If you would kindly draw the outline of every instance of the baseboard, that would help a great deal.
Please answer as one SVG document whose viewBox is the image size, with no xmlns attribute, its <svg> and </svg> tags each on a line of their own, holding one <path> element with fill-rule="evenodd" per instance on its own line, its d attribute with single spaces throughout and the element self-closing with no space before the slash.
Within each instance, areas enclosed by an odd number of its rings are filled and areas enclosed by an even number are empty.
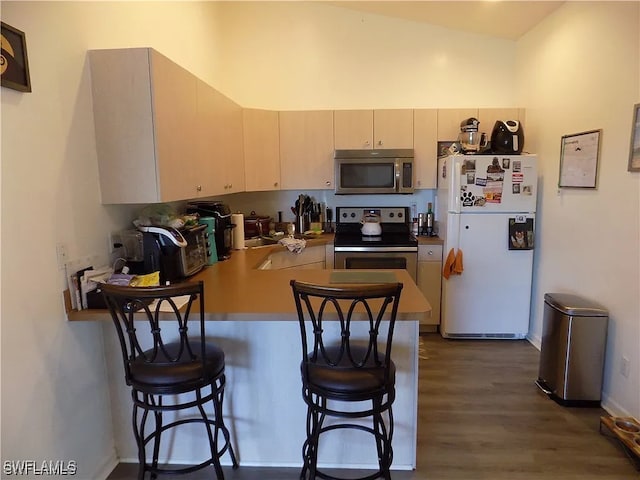
<svg viewBox="0 0 640 480">
<path fill-rule="evenodd" d="M 603 394 L 603 397 L 601 403 L 602 408 L 608 413 L 612 416 L 621 417 L 632 417 L 633 415 L 612 399 L 607 395 Z"/>
<path fill-rule="evenodd" d="M 541 350 L 541 338 L 538 336 L 533 336 L 529 334 L 526 338 L 529 342 L 530 343 L 539 351 Z"/>
<path fill-rule="evenodd" d="M 106 480 L 119 463 L 119 461 L 114 452 L 110 457 L 105 460 L 99 468 L 98 467 L 94 473 L 87 478 L 102 479 Z"/>
</svg>

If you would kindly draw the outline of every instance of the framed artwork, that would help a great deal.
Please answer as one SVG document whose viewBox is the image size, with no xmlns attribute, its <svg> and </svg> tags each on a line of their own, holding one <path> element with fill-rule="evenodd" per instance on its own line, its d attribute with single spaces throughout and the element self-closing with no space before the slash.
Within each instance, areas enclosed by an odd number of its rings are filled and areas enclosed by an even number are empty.
<svg viewBox="0 0 640 480">
<path fill-rule="evenodd" d="M 28 63 L 25 33 L 3 22 L 1 22 L 1 47 L 0 70 L 0 86 L 24 92 L 31 92 L 31 87 Z"/>
<path fill-rule="evenodd" d="M 581 188 L 596 188 L 597 182 L 597 176 L 601 130 L 594 130 L 575 134 L 563 135 L 561 142 L 561 154 L 558 187 Z"/>
<path fill-rule="evenodd" d="M 438 158 L 443 157 L 449 155 L 456 154 L 461 152 L 461 148 L 459 142 L 455 141 L 437 141 L 437 154 Z"/>
<path fill-rule="evenodd" d="M 630 151 L 628 167 L 628 171 L 640 171 L 640 104 L 635 104 L 633 110 L 632 125 L 630 147 Z"/>
</svg>

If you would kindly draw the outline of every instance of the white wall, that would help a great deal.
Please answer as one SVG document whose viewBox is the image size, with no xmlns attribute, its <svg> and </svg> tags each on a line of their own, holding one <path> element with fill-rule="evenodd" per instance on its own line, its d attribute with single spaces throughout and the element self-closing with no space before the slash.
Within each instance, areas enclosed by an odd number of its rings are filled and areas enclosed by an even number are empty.
<svg viewBox="0 0 640 480">
<path fill-rule="evenodd" d="M 539 344 L 542 330 L 543 297 L 546 292 L 575 293 L 601 303 L 610 313 L 603 395 L 604 405 L 614 413 L 640 416 L 640 302 L 639 298 L 640 286 L 640 172 L 627 172 L 633 104 L 640 102 L 640 2 L 568 2 L 548 19 L 519 41 L 517 53 L 519 100 L 527 111 L 527 126 L 537 141 L 528 147 L 539 154 L 541 166 L 536 273 L 534 281 L 534 307 L 531 331 L 533 341 Z M 597 190 L 557 189 L 561 135 L 583 132 L 602 128 Z M 625 379 L 619 372 L 623 355 L 631 361 L 630 377 Z"/>
<path fill-rule="evenodd" d="M 625 174 L 631 104 L 638 100 L 638 69 L 637 12 L 633 7 L 606 7 L 570 6 L 517 46 L 512 42 L 360 13 L 321 3 L 267 4 L 195 2 L 2 2 L 2 20 L 26 32 L 33 92 L 26 94 L 2 88 L 2 116 L 2 460 L 29 459 L 77 460 L 80 468 L 79 478 L 103 478 L 115 459 L 100 325 L 67 323 L 62 304 L 63 276 L 56 264 L 56 243 L 64 243 L 72 259 L 106 252 L 106 233 L 126 226 L 133 212 L 127 207 L 100 206 L 86 49 L 152 46 L 245 106 L 277 109 L 402 107 L 519 106 L 521 98 L 531 105 L 536 128 L 543 136 L 535 146 L 544 157 L 558 158 L 559 135 L 595 125 L 606 129 L 600 190 L 553 197 L 553 175 L 558 165 L 544 168 L 541 222 L 549 218 L 554 228 L 542 228 L 540 254 L 549 252 L 551 260 L 542 262 L 538 293 L 570 284 L 603 301 L 612 311 L 613 333 L 610 351 L 621 347 L 637 365 L 638 284 L 630 266 L 615 257 L 615 280 L 621 292 L 612 287 L 610 263 L 598 259 L 591 252 L 563 241 L 563 225 L 553 208 L 568 208 L 569 216 L 585 222 L 591 212 L 602 212 L 599 237 L 590 236 L 593 229 L 584 224 L 580 243 L 624 255 L 637 265 L 637 254 L 628 243 L 638 238 L 638 211 L 623 192 L 632 192 L 637 206 L 637 174 Z M 551 60 L 537 60 L 540 70 L 520 65 L 517 71 L 533 73 L 541 85 L 521 80 L 528 93 L 516 94 L 516 55 L 542 56 L 544 49 L 533 44 L 549 42 L 563 32 L 565 20 L 574 9 L 593 24 L 582 54 L 587 65 L 597 66 L 611 56 L 618 61 L 608 67 L 610 82 L 597 74 L 586 106 L 555 93 L 538 73 L 550 71 Z M 638 407 L 631 390 L 610 379 L 605 387 L 611 402 L 638 416 Z M 590 262 L 595 266 L 570 277 L 567 268 Z M 607 213 L 623 207 L 627 217 L 617 220 Z M 561 109 L 544 99 L 552 94 L 560 101 Z M 619 233 L 621 228 L 632 238 L 626 241 Z M 567 108 L 577 111 L 565 121 Z M 631 22 L 635 19 L 636 36 L 634 41 Z M 287 194 L 280 208 L 289 207 Z M 618 19 L 621 28 L 607 22 Z M 561 269 L 548 266 L 558 260 Z M 621 57 L 619 51 L 635 53 Z"/>
<path fill-rule="evenodd" d="M 79 464 L 77 478 L 90 479 L 104 478 L 116 461 L 100 324 L 67 323 L 62 301 L 63 275 L 56 264 L 56 243 L 65 243 L 71 260 L 106 253 L 108 232 L 124 227 L 131 219 L 129 208 L 102 206 L 100 201 L 90 89 L 90 79 L 86 54 L 87 49 L 151 45 L 215 84 L 215 5 L 210 3 L 2 2 L 2 20 L 26 33 L 33 93 L 24 93 L 2 88 L 2 419 L 2 460 L 73 460 Z"/>
<path fill-rule="evenodd" d="M 242 105 L 275 110 L 364 108 L 515 107 L 515 42 L 454 31 L 430 25 L 357 12 L 322 2 L 225 2 L 221 8 L 222 60 L 225 66 L 221 81 L 222 90 Z"/>
</svg>

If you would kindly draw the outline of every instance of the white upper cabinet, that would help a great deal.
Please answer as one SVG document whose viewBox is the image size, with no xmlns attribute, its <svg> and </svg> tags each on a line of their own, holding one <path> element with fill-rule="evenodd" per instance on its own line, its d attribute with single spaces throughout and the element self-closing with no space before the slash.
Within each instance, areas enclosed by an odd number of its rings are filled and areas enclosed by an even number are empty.
<svg viewBox="0 0 640 480">
<path fill-rule="evenodd" d="M 245 174 L 246 191 L 267 191 L 280 189 L 280 163 L 279 140 L 279 125 L 278 112 L 258 109 L 243 109 L 244 144 Z"/>
<path fill-rule="evenodd" d="M 196 197 L 199 174 L 190 162 L 196 155 L 197 90 L 195 77 L 154 50 L 146 48 L 95 50 L 90 52 L 94 117 L 102 199 L 102 203 L 150 203 Z"/>
<path fill-rule="evenodd" d="M 335 149 L 373 149 L 373 110 L 336 110 L 334 113 L 334 133 Z"/>
<path fill-rule="evenodd" d="M 458 108 L 454 109 L 438 109 L 437 134 L 437 141 L 457 141 L 460 131 L 460 123 L 464 120 L 471 117 L 478 118 L 478 109 L 470 108 Z"/>
<path fill-rule="evenodd" d="M 284 111 L 279 113 L 281 188 L 287 190 L 310 189 L 334 189 L 334 168 L 334 140 L 333 111 L 326 111 Z"/>
<path fill-rule="evenodd" d="M 387 110 L 335 110 L 334 115 L 335 149 L 368 149 L 413 148 L 413 109 L 389 109 Z"/>
<path fill-rule="evenodd" d="M 215 145 L 215 174 L 218 179 L 217 183 L 216 194 L 223 194 L 243 192 L 245 188 L 245 177 L 243 135 L 243 112 L 240 106 L 218 91 L 214 89 L 213 100 L 212 127 L 212 134 Z"/>
<path fill-rule="evenodd" d="M 422 189 L 432 189 L 437 188 L 437 128 L 438 110 L 434 109 L 417 109 L 413 111 L 414 115 L 414 170 L 415 188 Z"/>
<path fill-rule="evenodd" d="M 128 49 L 94 50 L 89 53 L 91 69 L 94 117 L 102 201 L 106 204 L 124 204 L 170 202 L 244 190 L 244 169 L 241 107 L 186 70 L 151 48 L 132 48 Z"/>
<path fill-rule="evenodd" d="M 414 147 L 413 113 L 413 109 L 388 109 L 386 110 L 374 110 L 374 148 L 387 149 L 407 148 L 410 149 Z"/>
</svg>

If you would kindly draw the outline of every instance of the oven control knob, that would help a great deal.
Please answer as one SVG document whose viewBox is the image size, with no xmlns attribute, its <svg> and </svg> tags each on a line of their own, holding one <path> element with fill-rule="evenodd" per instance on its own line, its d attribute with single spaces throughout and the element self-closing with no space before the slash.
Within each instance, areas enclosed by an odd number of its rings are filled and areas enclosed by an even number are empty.
<svg viewBox="0 0 640 480">
<path fill-rule="evenodd" d="M 394 213 L 392 212 L 390 212 L 389 215 L 390 218 L 393 218 L 394 217 Z"/>
<path fill-rule="evenodd" d="M 355 216 L 356 216 L 354 212 L 351 213 L 351 218 L 355 218 Z"/>
<path fill-rule="evenodd" d="M 343 212 L 342 215 L 343 218 L 347 218 L 347 213 L 345 212 Z"/>
<path fill-rule="evenodd" d="M 402 218 L 403 215 L 402 212 L 398 212 L 398 217 L 401 218 Z"/>
</svg>

